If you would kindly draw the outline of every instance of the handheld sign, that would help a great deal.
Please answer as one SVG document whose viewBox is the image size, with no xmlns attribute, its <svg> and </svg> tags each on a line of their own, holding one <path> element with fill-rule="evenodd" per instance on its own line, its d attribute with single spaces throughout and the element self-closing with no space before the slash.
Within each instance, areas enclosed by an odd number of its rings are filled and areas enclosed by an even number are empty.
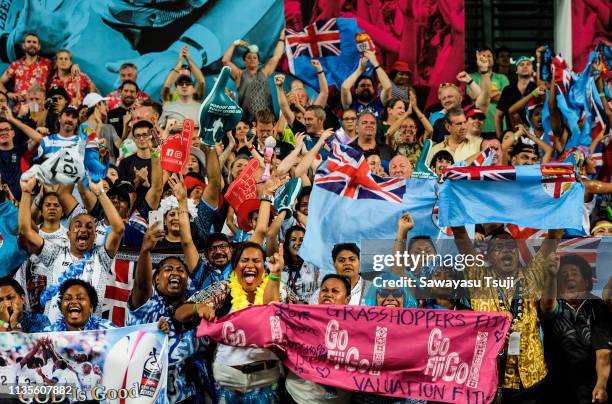
<svg viewBox="0 0 612 404">
<path fill-rule="evenodd" d="M 191 119 L 185 119 L 183 122 L 183 128 L 181 132 L 167 137 L 161 148 L 161 165 L 164 170 L 176 173 L 183 173 L 184 168 L 189 158 L 192 141 L 193 132 L 195 125 L 194 121 Z"/>
</svg>

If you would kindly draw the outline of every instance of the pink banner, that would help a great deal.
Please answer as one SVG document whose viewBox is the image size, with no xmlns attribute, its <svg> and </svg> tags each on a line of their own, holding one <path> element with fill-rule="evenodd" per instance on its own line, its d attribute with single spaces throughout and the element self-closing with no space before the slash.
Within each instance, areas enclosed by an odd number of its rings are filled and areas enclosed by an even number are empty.
<svg viewBox="0 0 612 404">
<path fill-rule="evenodd" d="M 509 319 L 505 314 L 476 312 L 353 306 L 272 304 L 264 306 L 254 306 L 229 315 L 213 322 L 201 321 L 197 336 L 207 336 L 226 345 L 266 347 L 275 352 L 290 371 L 307 380 L 352 391 L 396 397 L 422 399 L 455 403 L 488 403 L 494 399 L 497 387 L 497 357 L 505 342 L 505 337 L 510 325 Z"/>
<path fill-rule="evenodd" d="M 368 33 L 382 56 L 381 62 L 387 71 L 391 70 L 393 63 L 398 60 L 408 62 L 412 70 L 412 85 L 435 88 L 442 82 L 456 82 L 455 76 L 463 69 L 465 44 L 464 13 L 464 0 L 442 0 L 438 1 L 420 0 L 387 1 L 377 0 L 316 0 L 310 10 L 304 3 L 296 0 L 285 0 L 286 27 L 300 32 L 307 25 L 315 21 L 339 17 L 356 19 L 358 26 Z M 437 91 L 430 91 L 427 105 L 437 102 Z"/>
<path fill-rule="evenodd" d="M 612 42 L 611 25 L 611 12 L 610 0 L 579 0 L 577 1 L 572 1 L 572 40 L 573 70 L 579 72 L 585 69 L 591 51 L 599 42 L 603 41 Z"/>
</svg>

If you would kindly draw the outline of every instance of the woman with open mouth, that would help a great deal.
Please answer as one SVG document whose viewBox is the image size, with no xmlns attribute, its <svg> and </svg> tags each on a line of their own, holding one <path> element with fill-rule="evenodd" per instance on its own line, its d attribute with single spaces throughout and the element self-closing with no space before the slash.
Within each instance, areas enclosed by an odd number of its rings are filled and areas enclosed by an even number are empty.
<svg viewBox="0 0 612 404">
<path fill-rule="evenodd" d="M 259 305 L 269 302 L 267 286 L 270 282 L 279 283 L 281 277 L 273 274 L 280 274 L 284 266 L 282 255 L 276 254 L 269 258 L 268 265 L 271 275 L 267 275 L 264 266 L 265 254 L 260 244 L 247 241 L 239 246 L 232 260 L 232 271 L 229 280 L 218 282 L 192 296 L 184 305 L 178 308 L 175 314 L 176 319 L 184 322 L 199 318 L 212 320 L 254 305 Z M 277 392 L 277 385 L 280 375 L 280 361 L 270 350 L 260 348 L 228 346 L 220 343 L 217 347 L 213 363 L 213 370 L 218 399 L 222 402 L 241 403 L 276 403 L 280 402 Z M 278 292 L 280 296 L 276 300 L 288 303 L 297 303 L 298 299 L 285 285 L 281 284 Z M 234 330 L 231 338 L 240 338 L 241 330 Z"/>
<path fill-rule="evenodd" d="M 348 391 L 330 386 L 326 386 L 301 378 L 292 372 L 287 372 L 285 387 L 287 392 L 286 402 L 301 404 L 326 403 L 348 403 L 351 396 Z M 351 294 L 351 285 L 349 279 L 341 275 L 335 274 L 328 274 L 322 280 L 318 298 L 318 304 L 349 305 Z"/>
<path fill-rule="evenodd" d="M 45 329 L 45 331 L 80 331 L 99 330 L 117 328 L 111 321 L 100 318 L 94 314 L 98 304 L 98 297 L 95 289 L 89 283 L 79 279 L 72 278 L 63 282 L 59 289 L 59 302 L 61 314 L 57 321 Z"/>
</svg>

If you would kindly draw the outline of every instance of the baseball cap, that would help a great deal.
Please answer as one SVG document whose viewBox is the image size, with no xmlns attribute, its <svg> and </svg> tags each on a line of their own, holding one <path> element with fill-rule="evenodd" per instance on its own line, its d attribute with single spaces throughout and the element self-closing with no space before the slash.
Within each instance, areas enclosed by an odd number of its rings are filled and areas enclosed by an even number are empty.
<svg viewBox="0 0 612 404">
<path fill-rule="evenodd" d="M 84 105 L 88 107 L 86 108 L 91 108 L 97 105 L 99 102 L 103 101 L 107 101 L 111 98 L 107 97 L 102 97 L 100 94 L 96 93 L 90 93 L 85 96 L 85 97 L 82 103 Z"/>
<path fill-rule="evenodd" d="M 122 188 L 126 190 L 129 193 L 136 193 L 136 190 L 132 183 L 124 180 L 125 181 L 121 181 L 115 184 L 114 187 Z"/>
<path fill-rule="evenodd" d="M 61 114 L 69 114 L 74 116 L 77 117 L 79 116 L 79 112 L 78 109 L 72 106 L 68 105 L 62 110 Z"/>
<path fill-rule="evenodd" d="M 396 61 L 392 66 L 391 71 L 405 72 L 410 73 L 412 72 L 408 63 L 403 61 Z"/>
<path fill-rule="evenodd" d="M 176 83 L 178 85 L 187 82 L 191 84 L 193 84 L 193 80 L 192 80 L 191 76 L 186 75 L 182 75 L 177 78 Z"/>
<path fill-rule="evenodd" d="M 473 108 L 466 112 L 466 119 L 469 118 L 479 118 L 483 120 L 487 119 L 486 118 L 486 116 L 483 112 L 483 111 L 477 108 Z"/>
<path fill-rule="evenodd" d="M 58 86 L 53 86 L 48 90 L 47 95 L 48 98 L 51 98 L 56 95 L 59 95 L 66 99 L 69 103 L 70 97 L 68 93 L 64 87 Z"/>
</svg>

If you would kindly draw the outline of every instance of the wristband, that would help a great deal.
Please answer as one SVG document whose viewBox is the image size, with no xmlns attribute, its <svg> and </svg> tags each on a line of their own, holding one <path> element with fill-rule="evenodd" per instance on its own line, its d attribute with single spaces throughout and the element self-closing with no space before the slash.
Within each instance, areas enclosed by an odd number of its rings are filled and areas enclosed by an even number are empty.
<svg viewBox="0 0 612 404">
<path fill-rule="evenodd" d="M 177 73 L 180 73 L 179 70 L 175 69 L 177 68 L 172 68 L 171 71 L 173 71 Z"/>
<path fill-rule="evenodd" d="M 325 72 L 321 71 L 318 71 L 317 74 L 322 74 Z"/>
<path fill-rule="evenodd" d="M 98 192 L 94 193 L 94 194 L 98 199 L 103 193 L 104 195 L 104 190 L 102 189 Z"/>
<path fill-rule="evenodd" d="M 281 281 L 281 277 L 276 275 L 270 274 L 269 273 L 268 278 L 269 280 L 276 281 Z"/>
<path fill-rule="evenodd" d="M 538 98 L 539 94 L 537 90 L 533 90 L 531 93 L 532 97 L 536 98 L 537 96 Z"/>
<path fill-rule="evenodd" d="M 154 158 L 159 158 L 160 156 L 160 151 L 156 149 L 155 149 L 151 151 L 151 157 Z"/>
<path fill-rule="evenodd" d="M 178 213 L 181 214 L 188 214 L 189 212 L 187 210 L 183 209 L 179 209 Z"/>
<path fill-rule="evenodd" d="M 273 196 L 267 195 L 262 195 L 260 199 L 262 201 L 266 201 L 272 204 L 273 202 Z"/>
<path fill-rule="evenodd" d="M 605 99 L 606 98 L 606 94 L 604 92 L 600 92 L 599 95 L 599 96 L 604 98 Z"/>
<path fill-rule="evenodd" d="M 8 328 L 9 324 L 10 323 L 0 320 L 0 327 L 3 327 Z"/>
<path fill-rule="evenodd" d="M 192 309 L 192 313 L 193 315 L 197 315 L 197 307 L 198 303 L 194 303 L 196 304 L 193 304 Z"/>
<path fill-rule="evenodd" d="M 469 79 L 471 80 L 467 82 L 468 87 L 469 86 L 475 81 L 473 79 Z"/>
<path fill-rule="evenodd" d="M 379 65 L 375 67 L 374 66 L 374 70 L 376 70 L 382 67 Z"/>
</svg>

